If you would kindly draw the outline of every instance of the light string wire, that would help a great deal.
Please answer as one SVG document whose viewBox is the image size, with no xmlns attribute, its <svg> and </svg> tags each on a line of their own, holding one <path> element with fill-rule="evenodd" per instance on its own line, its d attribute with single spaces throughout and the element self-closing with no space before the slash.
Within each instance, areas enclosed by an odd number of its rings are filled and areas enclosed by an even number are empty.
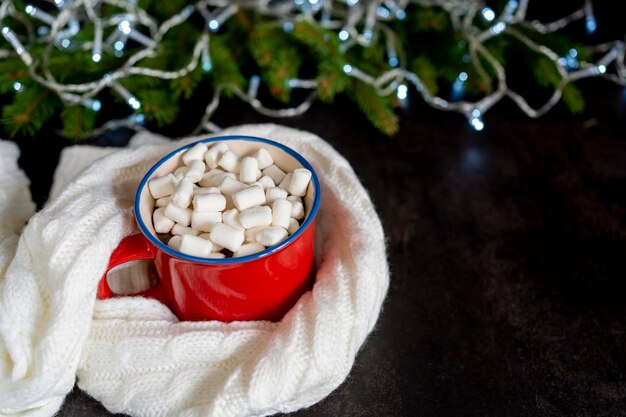
<svg viewBox="0 0 626 417">
<path fill-rule="evenodd" d="M 522 27 L 543 34 L 554 32 L 584 18 L 588 33 L 596 30 L 596 24 L 591 1 L 586 0 L 580 8 L 556 21 L 548 23 L 525 20 L 529 0 L 510 0 L 498 16 L 483 1 L 443 0 L 303 0 L 272 2 L 268 0 L 200 0 L 161 23 L 138 6 L 136 0 L 53 0 L 59 11 L 56 15 L 45 12 L 32 5 L 27 5 L 24 10 L 17 10 L 11 0 L 3 0 L 0 4 L 0 32 L 12 49 L 0 49 L 0 60 L 17 56 L 24 62 L 33 80 L 56 93 L 66 105 L 80 104 L 95 111 L 102 107 L 96 96 L 107 87 L 121 95 L 136 113 L 126 118 L 109 121 L 87 134 L 93 136 L 121 126 L 137 130 L 142 130 L 145 119 L 139 112 L 141 105 L 140 100 L 118 83 L 125 78 L 138 75 L 168 80 L 184 77 L 201 65 L 203 71 L 211 71 L 210 39 L 241 8 L 254 10 L 264 16 L 282 23 L 285 30 L 293 29 L 293 22 L 312 21 L 338 34 L 342 54 L 356 46 L 369 47 L 380 36 L 384 36 L 390 69 L 378 74 L 369 74 L 351 63 L 344 64 L 343 70 L 347 75 L 372 86 L 381 97 L 396 93 L 401 102 L 408 100 L 407 84 L 411 84 L 425 102 L 436 109 L 462 113 L 476 130 L 484 129 L 483 114 L 505 97 L 509 98 L 528 116 L 534 118 L 542 116 L 557 104 L 567 84 L 583 78 L 601 77 L 617 84 L 626 85 L 625 44 L 620 40 L 590 47 L 591 52 L 601 56 L 594 62 L 577 61 L 574 49 L 569 57 L 561 57 L 553 50 L 532 40 L 517 28 Z M 477 74 L 484 79 L 490 78 L 480 62 L 485 61 L 496 73 L 496 87 L 478 101 L 449 100 L 431 93 L 417 74 L 406 69 L 406 59 L 402 50 L 397 48 L 397 36 L 386 23 L 406 16 L 405 8 L 412 3 L 424 7 L 438 7 L 446 11 L 455 29 L 462 34 Z M 562 79 L 544 105 L 532 107 L 523 96 L 508 86 L 505 68 L 489 51 L 485 44 L 490 38 L 508 34 L 553 63 Z M 121 57 L 128 39 L 133 39 L 138 45 L 119 68 L 97 80 L 76 84 L 59 82 L 49 70 L 51 49 L 91 51 L 93 62 L 99 62 L 105 52 Z M 316 99 L 317 80 L 313 79 L 288 79 L 289 88 L 311 90 L 299 104 L 285 108 L 270 108 L 257 97 L 259 79 L 254 75 L 247 93 L 231 83 L 215 85 L 212 98 L 194 132 L 215 131 L 221 129 L 211 121 L 226 88 L 261 114 L 276 118 L 292 117 L 305 113 Z M 157 55 L 157 47 L 169 30 L 186 22 L 195 12 L 205 19 L 205 30 L 196 41 L 189 62 L 178 70 L 167 71 L 139 66 L 142 59 Z M 94 41 L 78 42 L 74 38 L 83 26 L 94 25 Z M 26 29 L 26 34 L 18 34 L 3 21 L 9 16 L 19 21 Z M 103 3 L 123 10 L 105 18 L 99 14 Z M 28 48 L 38 43 L 46 46 L 40 58 L 33 59 Z M 103 41 L 103 30 L 116 26 L 118 30 Z M 468 75 L 462 72 L 455 83 L 455 87 L 462 86 Z M 490 25 L 484 30 L 474 22 L 481 18 Z M 21 92 L 22 84 L 15 82 L 14 89 Z M 609 71 L 609 65 L 614 65 L 614 72 Z M 137 28 L 142 26 L 147 35 Z"/>
</svg>

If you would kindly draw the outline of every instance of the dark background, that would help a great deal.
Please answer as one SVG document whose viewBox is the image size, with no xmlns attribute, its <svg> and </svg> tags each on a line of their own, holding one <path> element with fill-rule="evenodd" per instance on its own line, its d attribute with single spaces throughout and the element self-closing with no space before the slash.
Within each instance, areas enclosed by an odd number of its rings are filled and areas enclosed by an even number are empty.
<svg viewBox="0 0 626 417">
<path fill-rule="evenodd" d="M 293 416 L 545 416 L 626 416 L 626 89 L 600 80 L 580 81 L 588 105 L 583 115 L 571 116 L 561 104 L 541 119 L 529 119 L 506 101 L 485 115 L 485 131 L 474 133 L 461 115 L 434 111 L 413 96 L 397 137 L 388 138 L 378 134 L 352 106 L 340 100 L 332 107 L 317 104 L 305 115 L 279 122 L 316 133 L 332 144 L 349 160 L 378 208 L 388 240 L 391 283 L 379 322 L 359 354 L 349 378 L 324 401 Z M 38 206 L 45 203 L 60 150 L 70 144 L 49 131 L 34 138 L 15 138 L 22 150 L 20 164 L 32 180 L 31 189 Z M 598 30 L 591 42 L 624 37 L 624 24 L 610 2 L 597 3 Z M 67 399 L 59 416 L 109 416 L 100 404 L 76 389 Z M 221 126 L 272 121 L 233 101 L 219 110 L 214 121 Z M 576 7 L 560 1 L 549 10 L 530 10 L 548 21 Z M 129 134 L 116 131 L 93 142 L 105 145 L 123 145 Z"/>
</svg>

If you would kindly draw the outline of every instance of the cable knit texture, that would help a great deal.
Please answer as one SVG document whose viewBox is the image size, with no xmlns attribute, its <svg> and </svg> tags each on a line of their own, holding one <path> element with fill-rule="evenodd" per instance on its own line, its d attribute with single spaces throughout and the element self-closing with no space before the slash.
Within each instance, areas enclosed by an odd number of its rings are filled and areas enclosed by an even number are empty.
<svg viewBox="0 0 626 417">
<path fill-rule="evenodd" d="M 51 416 L 56 412 L 78 376 L 78 386 L 110 410 L 135 416 L 260 416 L 300 409 L 318 402 L 344 381 L 364 340 L 376 322 L 390 281 L 382 227 L 371 201 L 347 161 L 323 140 L 312 134 L 274 125 L 248 125 L 222 131 L 223 135 L 251 135 L 269 138 L 294 148 L 311 162 L 321 181 L 322 202 L 317 221 L 316 250 L 317 275 L 315 285 L 280 322 L 180 322 L 163 304 L 140 297 L 122 297 L 96 302 L 96 286 L 107 265 L 109 255 L 122 238 L 135 230 L 132 208 L 135 189 L 145 172 L 165 153 L 199 137 L 172 142 L 147 133 L 138 134 L 127 149 L 117 150 L 79 146 L 64 150 L 47 207 L 31 217 L 34 210 L 23 173 L 16 168 L 17 150 L 13 144 L 0 141 L 0 416 Z"/>
</svg>

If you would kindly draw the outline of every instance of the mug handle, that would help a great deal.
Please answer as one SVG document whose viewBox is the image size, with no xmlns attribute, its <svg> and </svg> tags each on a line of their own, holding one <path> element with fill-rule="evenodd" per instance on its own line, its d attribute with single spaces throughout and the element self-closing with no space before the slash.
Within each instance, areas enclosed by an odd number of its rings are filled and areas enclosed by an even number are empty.
<svg viewBox="0 0 626 417">
<path fill-rule="evenodd" d="M 100 280 L 97 290 L 97 299 L 105 299 L 117 296 L 110 288 L 107 279 L 107 275 L 111 269 L 121 264 L 132 261 L 151 259 L 155 259 L 155 248 L 142 233 L 125 237 L 111 255 L 107 268 Z M 169 305 L 166 299 L 162 284 L 158 284 L 140 293 L 132 294 L 132 296 L 141 296 L 155 299 L 166 305 Z"/>
</svg>

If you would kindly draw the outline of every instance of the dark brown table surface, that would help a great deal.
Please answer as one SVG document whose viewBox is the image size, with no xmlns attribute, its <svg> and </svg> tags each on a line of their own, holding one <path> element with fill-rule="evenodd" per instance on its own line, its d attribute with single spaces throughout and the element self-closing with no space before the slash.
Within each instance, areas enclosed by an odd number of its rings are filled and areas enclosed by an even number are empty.
<svg viewBox="0 0 626 417">
<path fill-rule="evenodd" d="M 339 150 L 350 161 L 376 205 L 387 235 L 392 283 L 378 323 L 361 350 L 349 378 L 324 401 L 293 416 L 528 416 L 532 415 L 593 416 L 626 415 L 626 142 L 625 127 L 626 91 L 599 80 L 582 84 L 591 100 L 584 115 L 572 116 L 559 107 L 537 121 L 504 103 L 485 116 L 486 130 L 474 133 L 460 115 L 432 111 L 415 99 L 397 137 L 382 137 L 341 101 L 333 107 L 315 106 L 308 114 L 282 123 L 319 134 Z M 20 163 L 32 180 L 33 196 L 40 206 L 45 201 L 59 150 L 69 144 L 53 136 L 19 140 L 23 153 Z M 68 396 L 59 417 L 110 415 L 98 402 L 76 389 Z M 222 125 L 269 121 L 236 102 L 219 111 L 216 121 Z M 124 144 L 117 134 L 96 142 Z M 35 164 L 36 154 L 50 158 L 47 167 Z"/>
</svg>

